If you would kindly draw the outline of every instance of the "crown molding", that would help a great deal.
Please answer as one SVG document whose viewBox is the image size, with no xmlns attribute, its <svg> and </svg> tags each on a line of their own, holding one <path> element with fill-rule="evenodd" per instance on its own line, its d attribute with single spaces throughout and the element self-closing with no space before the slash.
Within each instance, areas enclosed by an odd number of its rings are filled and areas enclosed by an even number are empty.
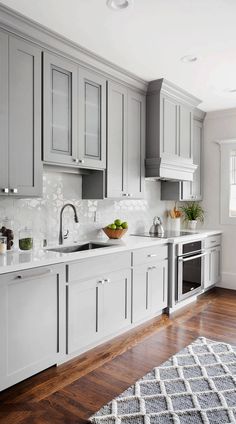
<svg viewBox="0 0 236 424">
<path fill-rule="evenodd" d="M 134 74 L 120 67 L 65 37 L 54 31 L 44 26 L 16 11 L 0 3 L 0 28 L 31 42 L 45 49 L 64 56 L 80 64 L 108 77 L 124 83 L 143 92 L 147 91 L 148 82 L 140 78 Z"/>
<path fill-rule="evenodd" d="M 163 78 L 155 80 L 154 80 L 149 83 L 148 88 L 148 95 L 150 94 L 151 95 L 155 94 L 160 93 L 160 92 L 186 104 L 191 107 L 192 107 L 196 108 L 201 102 L 201 100 L 192 95 L 183 89 L 179 87 L 173 83 Z"/>
</svg>

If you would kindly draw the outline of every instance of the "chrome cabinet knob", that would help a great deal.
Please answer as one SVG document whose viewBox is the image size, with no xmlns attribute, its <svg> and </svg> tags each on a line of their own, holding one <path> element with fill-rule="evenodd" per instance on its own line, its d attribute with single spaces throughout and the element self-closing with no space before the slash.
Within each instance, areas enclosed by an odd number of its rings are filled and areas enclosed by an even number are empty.
<svg viewBox="0 0 236 424">
<path fill-rule="evenodd" d="M 99 280 L 97 283 L 97 284 L 102 285 L 103 285 L 105 281 L 103 280 Z"/>
<path fill-rule="evenodd" d="M 12 190 L 11 188 L 11 192 L 14 194 L 17 194 L 18 193 L 18 189 L 17 188 L 13 188 Z"/>
<path fill-rule="evenodd" d="M 78 158 L 73 158 L 73 160 L 76 164 L 77 163 L 79 162 Z"/>
<path fill-rule="evenodd" d="M 5 194 L 9 193 L 9 188 L 4 188 L 2 189 L 3 193 L 7 193 Z"/>
<path fill-rule="evenodd" d="M 84 164 L 85 160 L 84 162 L 84 159 L 79 159 L 79 163 L 82 164 Z"/>
<path fill-rule="evenodd" d="M 111 282 L 110 279 L 105 279 L 104 282 L 106 283 L 110 283 Z"/>
</svg>

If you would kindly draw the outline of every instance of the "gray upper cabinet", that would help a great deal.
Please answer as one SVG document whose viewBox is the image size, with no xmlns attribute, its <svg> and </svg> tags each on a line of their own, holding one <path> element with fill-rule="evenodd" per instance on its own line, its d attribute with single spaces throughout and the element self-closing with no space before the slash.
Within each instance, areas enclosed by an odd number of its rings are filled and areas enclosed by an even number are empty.
<svg viewBox="0 0 236 424">
<path fill-rule="evenodd" d="M 146 154 L 146 177 L 161 179 L 180 180 L 192 181 L 194 172 L 196 168 L 193 162 L 193 109 L 198 105 L 200 101 L 175 85 L 163 79 L 149 82 L 147 97 L 147 127 Z"/>
<path fill-rule="evenodd" d="M 126 87 L 112 82 L 108 82 L 108 101 L 107 108 L 108 106 L 107 119 L 107 167 L 107 197 L 121 197 L 126 195 L 128 190 L 127 185 L 127 121 L 128 99 L 128 93 Z"/>
<path fill-rule="evenodd" d="M 8 185 L 8 36 L 4 33 L 0 33 L 0 100 L 1 98 L 0 105 L 0 162 L 0 195 L 6 195 L 9 190 Z"/>
<path fill-rule="evenodd" d="M 68 60 L 49 53 L 44 53 L 43 62 L 43 109 L 44 113 L 43 130 L 43 157 L 44 161 L 60 164 L 71 165 L 77 163 L 77 124 L 78 118 L 77 95 L 78 66 Z"/>
<path fill-rule="evenodd" d="M 78 156 L 78 161 L 79 165 L 91 168 L 102 169 L 106 169 L 106 79 L 101 77 L 96 74 L 81 68 L 80 67 L 79 72 L 78 96 L 79 100 L 79 125 Z"/>
<path fill-rule="evenodd" d="M 108 149 L 107 160 L 107 197 L 127 197 L 142 198 L 144 194 L 144 161 L 145 139 L 145 107 L 146 103 L 145 96 L 130 90 L 120 84 L 108 82 L 108 96 L 107 129 L 108 127 L 107 142 Z"/>
<path fill-rule="evenodd" d="M 193 143 L 193 113 L 192 108 L 187 107 L 183 105 L 179 105 L 179 130 L 180 134 L 179 139 L 179 155 L 181 158 L 188 159 L 192 161 L 193 161 L 193 151 L 192 147 Z"/>
<path fill-rule="evenodd" d="M 133 91 L 129 91 L 128 96 L 128 168 L 128 193 L 131 197 L 140 198 L 144 197 L 144 190 L 145 168 L 144 164 L 145 152 L 145 129 L 146 107 L 146 101 L 145 96 Z"/>
<path fill-rule="evenodd" d="M 179 148 L 179 105 L 175 100 L 170 97 L 166 96 L 161 96 L 161 100 L 160 119 L 162 123 L 160 130 L 160 141 L 161 139 L 160 148 L 160 156 L 173 157 L 178 156 Z"/>
<path fill-rule="evenodd" d="M 1 56 L 0 65 L 0 69 L 1 77 L 0 81 L 1 101 L 1 111 L 0 118 L 2 122 L 1 131 L 1 160 L 0 180 L 1 194 L 6 195 L 27 196 L 40 196 L 42 193 L 42 174 L 41 151 L 41 50 L 31 44 L 19 39 L 0 33 L 0 52 Z"/>
</svg>

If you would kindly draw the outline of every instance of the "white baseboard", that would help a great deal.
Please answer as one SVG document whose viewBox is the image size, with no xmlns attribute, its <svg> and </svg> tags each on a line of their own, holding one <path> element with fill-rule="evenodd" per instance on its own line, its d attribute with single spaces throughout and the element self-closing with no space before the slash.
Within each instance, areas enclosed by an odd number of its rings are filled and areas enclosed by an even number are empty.
<svg viewBox="0 0 236 424">
<path fill-rule="evenodd" d="M 218 284 L 217 282 L 217 287 L 219 287 L 229 289 L 236 290 L 236 273 L 233 273 L 223 272 L 221 278 L 221 280 Z"/>
</svg>

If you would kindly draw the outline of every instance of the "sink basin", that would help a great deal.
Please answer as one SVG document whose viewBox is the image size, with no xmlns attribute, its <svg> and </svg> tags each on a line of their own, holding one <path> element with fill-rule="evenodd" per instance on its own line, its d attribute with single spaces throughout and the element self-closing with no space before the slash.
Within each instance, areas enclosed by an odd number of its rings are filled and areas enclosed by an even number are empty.
<svg viewBox="0 0 236 424">
<path fill-rule="evenodd" d="M 62 253 L 73 253 L 81 251 L 85 251 L 95 249 L 109 247 L 112 245 L 106 244 L 102 244 L 90 242 L 81 245 L 67 246 L 63 246 L 55 248 L 47 249 L 50 251 L 52 251 Z"/>
</svg>

